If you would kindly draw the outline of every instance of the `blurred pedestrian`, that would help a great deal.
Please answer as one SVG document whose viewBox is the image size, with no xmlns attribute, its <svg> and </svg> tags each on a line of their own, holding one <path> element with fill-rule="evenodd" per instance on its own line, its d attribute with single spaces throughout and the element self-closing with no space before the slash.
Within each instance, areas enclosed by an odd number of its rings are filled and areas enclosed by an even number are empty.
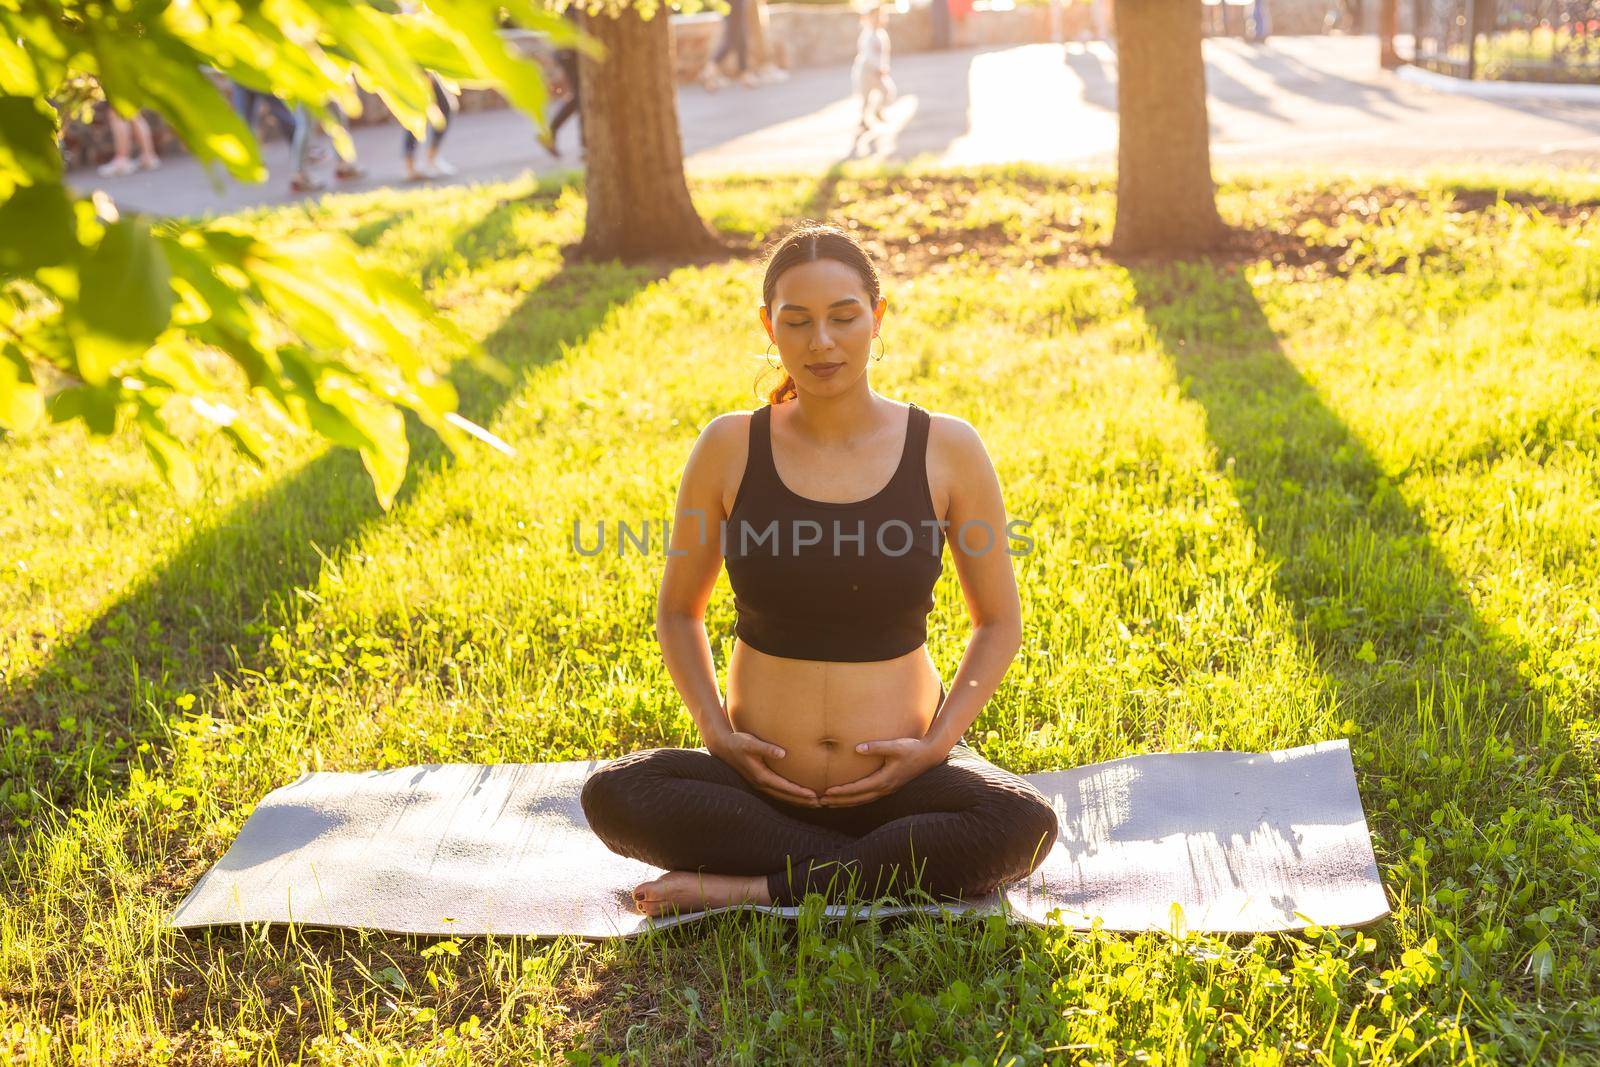
<svg viewBox="0 0 1600 1067">
<path fill-rule="evenodd" d="M 318 128 L 307 104 L 299 104 L 294 111 L 295 127 L 291 143 L 291 166 L 290 191 L 297 193 L 322 190 L 327 184 L 311 173 L 308 165 L 320 157 L 312 144 Z M 341 159 L 335 167 L 334 175 L 339 181 L 362 177 L 367 173 L 355 159 L 348 161 Z M 334 117 L 348 132 L 350 120 L 338 102 L 330 101 L 328 106 Z"/>
<path fill-rule="evenodd" d="M 124 176 L 140 170 L 154 170 L 161 166 L 162 162 L 157 153 L 149 124 L 142 113 L 137 113 L 131 121 L 122 117 L 108 101 L 106 106 L 112 135 L 114 153 L 112 159 L 98 168 L 98 173 L 104 176 Z M 140 149 L 140 158 L 136 164 L 131 157 L 132 142 L 136 136 Z"/>
<path fill-rule="evenodd" d="M 297 121 L 285 103 L 274 94 L 249 88 L 241 83 L 234 82 L 233 105 L 253 135 L 256 117 L 260 106 L 266 104 L 281 128 L 286 138 L 291 138 Z"/>
<path fill-rule="evenodd" d="M 721 41 L 715 53 L 708 59 L 699 76 L 703 86 L 709 91 L 715 91 L 728 81 L 721 72 L 721 64 L 731 50 L 736 53 L 738 68 L 737 80 L 741 86 L 751 87 L 759 83 L 753 71 L 749 69 L 749 52 L 746 28 L 747 0 L 727 0 L 730 8 L 723 20 Z"/>
<path fill-rule="evenodd" d="M 876 2 L 861 11 L 861 29 L 858 36 L 856 56 L 852 68 L 852 80 L 856 93 L 860 95 L 862 103 L 860 130 L 864 131 L 869 128 L 869 112 L 876 123 L 884 122 L 883 106 L 894 99 L 897 91 L 890 77 L 890 39 L 883 23 L 884 5 Z"/>
<path fill-rule="evenodd" d="M 414 159 L 418 139 L 406 128 L 403 133 L 402 150 L 408 180 L 454 176 L 458 169 L 442 157 L 439 152 L 441 142 L 450 124 L 454 103 L 439 77 L 430 71 L 428 76 L 434 95 L 434 103 L 442 115 L 442 122 L 437 125 L 430 124 L 426 136 L 426 157 L 419 167 Z"/>
<path fill-rule="evenodd" d="M 1270 20 L 1268 10 L 1268 0 L 1253 0 L 1250 13 L 1251 40 L 1257 42 L 1264 42 L 1270 34 Z"/>
<path fill-rule="evenodd" d="M 748 46 L 751 63 L 757 82 L 768 84 L 780 82 L 789 79 L 789 72 L 779 65 L 771 36 L 769 12 L 766 0 L 747 0 L 750 5 L 746 22 Z"/>
<path fill-rule="evenodd" d="M 579 118 L 580 143 L 586 146 L 586 138 L 581 118 L 579 71 L 579 57 L 576 48 L 556 49 L 555 59 L 562 73 L 562 78 L 555 88 L 556 94 L 566 97 L 549 122 L 549 132 L 539 134 L 539 142 L 552 156 L 561 157 L 555 142 L 561 126 L 575 115 Z M 572 22 L 575 29 L 582 29 L 581 10 L 573 0 L 562 13 L 563 17 Z"/>
</svg>

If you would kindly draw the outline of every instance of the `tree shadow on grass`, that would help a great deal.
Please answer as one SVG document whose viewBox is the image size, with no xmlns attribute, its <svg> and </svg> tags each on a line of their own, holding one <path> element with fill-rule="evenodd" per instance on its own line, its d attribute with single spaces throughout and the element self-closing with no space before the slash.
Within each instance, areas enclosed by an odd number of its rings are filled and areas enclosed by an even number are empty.
<svg viewBox="0 0 1600 1067">
<path fill-rule="evenodd" d="M 35 833 L 48 804 L 65 811 L 90 788 L 120 782 L 125 762 L 138 740 L 159 737 L 173 699 L 264 661 L 264 635 L 290 602 L 315 585 L 324 563 L 354 542 L 368 526 L 384 517 L 356 452 L 333 447 L 233 506 L 108 608 L 78 635 L 64 640 L 35 672 L 9 681 L 0 695 L 0 713 L 25 736 L 30 728 L 52 728 L 63 715 L 76 718 L 76 730 L 45 740 L 9 744 L 0 754 L 0 792 L 33 792 Z M 577 346 L 612 313 L 651 282 L 670 274 L 671 264 L 628 265 L 568 263 L 530 292 L 483 343 L 511 372 L 505 383 L 463 364 L 450 371 L 464 417 L 488 424 L 521 387 L 528 374 Z M 456 235 L 444 252 L 471 267 L 494 257 L 514 238 L 515 215 L 528 208 L 528 197 L 504 201 Z M 395 503 L 401 505 L 453 464 L 451 455 L 440 439 L 407 414 L 412 463 Z M 21 849 L 14 808 L 0 803 L 0 829 Z M 368 222 L 368 240 L 383 230 Z"/>
<path fill-rule="evenodd" d="M 1187 397 L 1199 403 L 1218 462 L 1273 569 L 1272 584 L 1307 633 L 1321 681 L 1360 728 L 1356 762 L 1370 819 L 1382 840 L 1400 848 L 1400 827 L 1431 845 L 1426 884 L 1472 886 L 1482 908 L 1527 912 L 1593 891 L 1592 872 L 1583 870 L 1580 839 L 1561 829 L 1564 818 L 1585 822 L 1593 803 L 1576 740 L 1518 672 L 1527 650 L 1480 617 L 1430 533 L 1359 436 L 1337 416 L 1285 353 L 1246 279 L 1234 268 L 1193 261 L 1159 264 L 1126 262 L 1136 301 Z M 1574 1040 L 1587 1024 L 1578 1014 L 1543 1006 L 1526 964 L 1539 934 L 1523 928 L 1492 948 L 1475 948 L 1447 923 L 1435 923 L 1432 900 L 1414 899 L 1412 920 L 1425 923 L 1458 973 L 1502 973 L 1512 1004 L 1484 1002 L 1477 1021 L 1502 1037 L 1533 1042 Z M 1416 873 L 1391 855 L 1395 874 L 1420 895 Z"/>
<path fill-rule="evenodd" d="M 1474 693 L 1475 719 L 1457 724 L 1472 733 L 1531 725 L 1537 703 L 1517 673 L 1523 650 L 1480 618 L 1420 519 L 1359 437 L 1334 413 L 1284 352 L 1246 279 L 1237 270 L 1201 261 L 1126 264 L 1140 309 L 1187 395 L 1201 406 L 1216 456 L 1274 569 L 1273 585 L 1306 629 L 1324 671 L 1360 722 L 1387 731 L 1412 721 L 1416 711 L 1415 684 Z"/>
</svg>

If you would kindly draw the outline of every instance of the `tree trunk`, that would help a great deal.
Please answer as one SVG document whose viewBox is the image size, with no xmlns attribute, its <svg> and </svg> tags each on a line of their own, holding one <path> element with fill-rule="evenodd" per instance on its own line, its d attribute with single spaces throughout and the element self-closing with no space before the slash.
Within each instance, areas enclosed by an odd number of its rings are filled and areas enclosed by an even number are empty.
<svg viewBox="0 0 1600 1067">
<path fill-rule="evenodd" d="M 634 260 L 657 258 L 681 259 L 724 254 L 728 249 L 700 219 L 687 189 L 671 59 L 667 8 L 663 5 L 646 21 L 630 5 L 615 13 L 584 14 L 582 28 L 605 46 L 606 56 L 599 62 L 580 52 L 579 67 L 581 119 L 586 136 L 586 233 L 577 251 L 579 258 Z"/>
<path fill-rule="evenodd" d="M 1395 38 L 1398 33 L 1398 0 L 1380 0 L 1378 33 L 1380 41 L 1380 64 L 1383 69 L 1393 70 L 1402 65 L 1395 46 Z"/>
<path fill-rule="evenodd" d="M 1201 44 L 1201 4 L 1195 0 L 1118 0 L 1115 10 L 1117 31 L 1119 140 L 1116 214 L 1112 247 L 1122 253 L 1198 250 L 1214 246 L 1226 233 L 1216 209 L 1210 162 L 1205 80 Z"/>
</svg>

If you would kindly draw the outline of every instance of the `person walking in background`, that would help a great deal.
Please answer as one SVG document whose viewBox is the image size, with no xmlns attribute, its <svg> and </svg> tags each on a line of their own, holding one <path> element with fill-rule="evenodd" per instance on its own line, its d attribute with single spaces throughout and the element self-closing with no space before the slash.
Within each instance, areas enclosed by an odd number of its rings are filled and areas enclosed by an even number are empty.
<svg viewBox="0 0 1600 1067">
<path fill-rule="evenodd" d="M 716 51 L 704 66 L 699 76 L 702 84 L 708 91 L 716 91 L 726 81 L 719 67 L 730 50 L 736 52 L 738 67 L 738 83 L 749 88 L 758 83 L 753 71 L 749 69 L 748 35 L 745 28 L 747 0 L 728 0 L 729 10 L 724 18 L 722 39 Z"/>
<path fill-rule="evenodd" d="M 1267 0 L 1253 0 L 1250 12 L 1250 39 L 1255 42 L 1264 42 L 1270 34 L 1270 22 Z"/>
<path fill-rule="evenodd" d="M 251 132 L 255 134 L 255 123 L 260 107 L 266 105 L 290 141 L 290 168 L 289 189 L 293 194 L 321 190 L 325 185 L 308 172 L 312 156 L 310 130 L 312 124 L 308 109 L 301 104 L 292 112 L 286 103 L 275 94 L 250 88 L 235 80 L 233 92 L 233 106 Z"/>
<path fill-rule="evenodd" d="M 131 121 L 123 117 L 107 102 L 108 119 L 112 135 L 114 153 L 112 159 L 98 168 L 98 173 L 104 176 L 124 176 L 140 170 L 155 170 L 163 163 L 156 152 L 151 128 L 142 113 L 138 113 Z M 131 157 L 132 142 L 136 136 L 140 149 L 140 160 L 136 163 Z"/>
<path fill-rule="evenodd" d="M 555 59 L 563 75 L 565 99 L 551 119 L 548 132 L 539 134 L 539 143 L 553 156 L 560 157 L 561 153 L 556 146 L 556 138 L 562 125 L 575 115 L 579 115 L 580 144 L 586 146 L 586 138 L 581 119 L 579 69 L 579 58 L 577 50 L 572 48 L 563 48 L 555 51 Z M 582 28 L 581 10 L 573 0 L 562 13 L 563 17 L 572 22 L 575 28 Z"/>
<path fill-rule="evenodd" d="M 884 5 L 872 4 L 861 12 L 861 28 L 857 43 L 857 51 L 852 68 L 852 80 L 856 93 L 861 96 L 862 110 L 859 130 L 864 131 L 869 128 L 869 112 L 874 122 L 884 122 L 883 105 L 895 98 L 896 90 L 889 74 L 890 50 L 889 36 L 883 24 Z"/>
<path fill-rule="evenodd" d="M 318 129 L 307 105 L 301 104 L 296 107 L 294 114 L 295 127 L 291 143 L 291 165 L 293 169 L 289 184 L 291 192 L 299 193 L 325 189 L 327 184 L 311 174 L 309 164 L 319 156 L 311 144 Z M 347 162 L 341 159 L 334 171 L 336 179 L 345 180 L 362 177 L 367 173 L 354 158 Z M 337 121 L 349 131 L 349 119 L 338 102 L 330 101 L 328 105 Z"/>
<path fill-rule="evenodd" d="M 415 153 L 418 141 L 408 128 L 403 131 L 402 150 L 408 180 L 453 176 L 457 173 L 457 168 L 439 155 L 440 144 L 449 126 L 453 108 L 453 101 L 437 75 L 429 72 L 428 76 L 433 90 L 435 103 L 443 117 L 442 123 L 437 126 L 430 124 L 427 135 L 426 157 L 420 167 L 416 164 Z"/>
<path fill-rule="evenodd" d="M 241 83 L 234 82 L 233 103 L 235 111 L 239 113 L 245 124 L 254 134 L 254 126 L 258 110 L 263 103 L 267 105 L 287 136 L 292 136 L 297 120 L 285 103 L 274 94 L 249 88 Z"/>
<path fill-rule="evenodd" d="M 947 0 L 947 6 L 952 27 L 951 31 L 952 43 L 958 47 L 964 46 L 962 40 L 962 31 L 973 10 L 973 0 Z"/>
<path fill-rule="evenodd" d="M 435 105 L 442 115 L 440 125 L 428 124 L 426 156 L 420 168 L 414 159 L 418 140 L 409 129 L 403 127 L 401 145 L 407 180 L 414 181 L 421 179 L 454 176 L 458 169 L 440 156 L 439 147 L 450 124 L 455 101 L 434 72 L 426 71 Z M 398 9 L 402 16 L 416 16 L 420 10 L 419 0 L 399 0 Z"/>
<path fill-rule="evenodd" d="M 746 22 L 748 45 L 751 63 L 757 82 L 769 84 L 788 80 L 789 73 L 778 64 L 776 50 L 773 45 L 770 29 L 770 19 L 766 0 L 747 0 L 750 5 Z"/>
</svg>

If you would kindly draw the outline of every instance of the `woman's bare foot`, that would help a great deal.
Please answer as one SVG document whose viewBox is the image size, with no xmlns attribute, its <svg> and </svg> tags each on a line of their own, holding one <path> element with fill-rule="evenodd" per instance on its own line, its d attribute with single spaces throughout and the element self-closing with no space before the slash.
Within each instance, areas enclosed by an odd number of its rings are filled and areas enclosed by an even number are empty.
<svg viewBox="0 0 1600 1067">
<path fill-rule="evenodd" d="M 677 912 L 692 912 L 744 903 L 766 905 L 771 903 L 765 876 L 742 876 L 705 872 L 671 871 L 653 880 L 642 883 L 632 891 L 637 909 L 646 915 L 655 916 Z"/>
</svg>

